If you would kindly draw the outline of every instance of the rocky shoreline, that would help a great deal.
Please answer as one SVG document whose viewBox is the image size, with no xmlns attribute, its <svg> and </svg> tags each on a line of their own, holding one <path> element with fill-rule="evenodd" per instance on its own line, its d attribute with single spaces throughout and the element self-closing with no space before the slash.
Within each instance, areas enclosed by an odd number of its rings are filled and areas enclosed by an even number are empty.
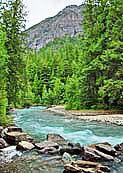
<svg viewBox="0 0 123 173">
<path fill-rule="evenodd" d="M 94 144 L 86 146 L 82 146 L 78 143 L 72 143 L 65 139 L 61 136 L 58 134 L 48 134 L 46 139 L 44 142 L 38 143 L 31 137 L 28 134 L 24 133 L 22 129 L 18 127 L 14 126 L 4 127 L 0 126 L 0 159 L 1 163 L 5 164 L 5 162 L 10 162 L 20 156 L 26 151 L 30 152 L 34 150 L 40 155 L 56 156 L 54 158 L 60 157 L 59 158 L 59 160 L 60 164 L 64 166 L 64 173 L 71 173 L 75 172 L 84 173 L 101 173 L 110 172 L 111 167 L 109 163 L 115 164 L 122 163 L 123 161 L 123 143 L 115 146 L 115 147 L 108 143 L 107 142 Z M 14 154 L 12 153 L 14 150 Z"/>
<path fill-rule="evenodd" d="M 112 124 L 120 126 L 123 126 L 123 114 L 113 114 L 109 112 L 88 112 L 76 111 L 72 110 L 68 111 L 64 109 L 64 106 L 55 106 L 48 108 L 47 111 L 50 111 L 57 114 L 71 117 L 72 118 L 73 118 L 89 122 L 95 121 L 94 122 L 104 123 L 107 124 Z"/>
</svg>

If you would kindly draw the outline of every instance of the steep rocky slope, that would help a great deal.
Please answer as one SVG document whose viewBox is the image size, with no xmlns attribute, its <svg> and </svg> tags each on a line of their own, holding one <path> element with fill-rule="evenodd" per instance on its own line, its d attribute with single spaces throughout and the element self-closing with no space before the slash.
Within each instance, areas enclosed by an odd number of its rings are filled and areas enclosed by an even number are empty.
<svg viewBox="0 0 123 173">
<path fill-rule="evenodd" d="M 37 49 L 41 48 L 47 44 L 50 41 L 54 40 L 55 38 L 59 38 L 64 36 L 67 35 L 73 37 L 71 36 L 75 36 L 79 33 L 82 32 L 82 20 L 83 20 L 82 16 L 83 6 L 80 6 L 72 5 L 67 7 L 61 11 L 55 16 L 50 18 L 48 18 L 36 25 L 35 25 L 27 30 L 27 43 L 29 48 Z"/>
</svg>

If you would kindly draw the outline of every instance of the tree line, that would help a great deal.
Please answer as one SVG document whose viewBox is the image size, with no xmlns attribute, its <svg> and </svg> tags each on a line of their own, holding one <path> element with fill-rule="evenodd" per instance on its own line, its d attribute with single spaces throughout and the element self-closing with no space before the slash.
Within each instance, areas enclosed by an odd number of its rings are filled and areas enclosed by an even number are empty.
<svg viewBox="0 0 123 173">
<path fill-rule="evenodd" d="M 83 34 L 75 38 L 66 37 L 59 39 L 57 39 L 38 51 L 25 49 L 24 36 L 24 32 L 25 13 L 23 10 L 23 4 L 21 0 L 8 1 L 9 2 L 1 4 L 0 21 L 1 24 L 0 29 L 0 82 L 0 117 L 5 117 L 7 107 L 20 107 L 30 105 L 35 103 L 45 105 L 57 105 L 61 104 L 65 105 L 66 109 L 122 109 L 123 105 L 123 0 L 87 0 L 84 5 Z"/>
</svg>

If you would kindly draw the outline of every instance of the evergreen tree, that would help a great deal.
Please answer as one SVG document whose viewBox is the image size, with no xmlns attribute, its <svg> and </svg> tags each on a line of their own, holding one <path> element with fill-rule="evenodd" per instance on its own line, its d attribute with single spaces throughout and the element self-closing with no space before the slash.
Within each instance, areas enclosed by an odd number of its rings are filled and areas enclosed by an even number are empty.
<svg viewBox="0 0 123 173">
<path fill-rule="evenodd" d="M 6 124 L 7 123 L 6 112 L 7 107 L 8 103 L 6 89 L 6 82 L 7 70 L 8 72 L 7 67 L 7 52 L 5 48 L 6 35 L 5 34 L 2 30 L 2 28 L 0 25 L 0 125 Z"/>
<path fill-rule="evenodd" d="M 25 25 L 24 26 L 25 18 L 24 20 L 25 15 L 23 11 L 23 7 L 22 0 L 5 0 L 4 3 L 2 13 L 2 19 L 4 31 L 6 32 L 7 36 L 6 43 L 6 47 L 8 54 L 8 65 L 7 84 L 7 92 L 8 104 L 11 105 L 18 106 L 16 105 L 20 103 L 20 100 L 24 94 L 23 92 L 24 90 L 24 82 L 25 68 L 25 64 L 23 60 L 24 46 L 23 36 L 23 32 Z"/>
</svg>

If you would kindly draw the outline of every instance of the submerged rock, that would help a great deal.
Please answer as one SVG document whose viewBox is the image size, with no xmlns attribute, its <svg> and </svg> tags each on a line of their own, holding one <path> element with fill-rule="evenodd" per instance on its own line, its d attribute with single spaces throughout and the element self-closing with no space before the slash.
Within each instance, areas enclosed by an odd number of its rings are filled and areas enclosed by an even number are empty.
<svg viewBox="0 0 123 173">
<path fill-rule="evenodd" d="M 35 148 L 35 146 L 33 144 L 26 141 L 23 141 L 19 142 L 19 143 L 16 148 L 16 149 L 21 151 L 26 150 L 31 150 Z"/>
</svg>

